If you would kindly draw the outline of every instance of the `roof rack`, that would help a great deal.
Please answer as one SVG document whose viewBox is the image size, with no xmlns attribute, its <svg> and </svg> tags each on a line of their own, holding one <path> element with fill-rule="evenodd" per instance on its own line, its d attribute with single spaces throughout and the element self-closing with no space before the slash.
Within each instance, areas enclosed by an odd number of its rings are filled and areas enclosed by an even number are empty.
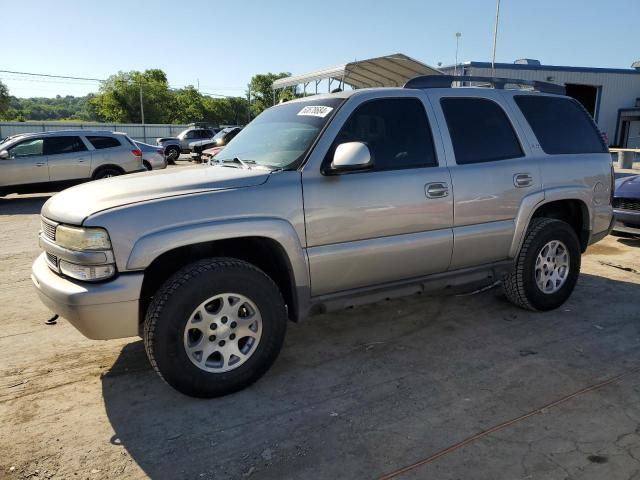
<svg viewBox="0 0 640 480">
<path fill-rule="evenodd" d="M 450 88 L 454 82 L 472 82 L 492 85 L 496 89 L 504 89 L 506 85 L 530 86 L 534 90 L 543 93 L 548 93 L 561 95 L 565 95 L 566 91 L 564 86 L 559 85 L 547 82 L 528 80 L 494 77 L 470 76 L 435 75 L 429 75 L 416 77 L 408 81 L 403 88 L 423 89 L 434 88 Z"/>
</svg>

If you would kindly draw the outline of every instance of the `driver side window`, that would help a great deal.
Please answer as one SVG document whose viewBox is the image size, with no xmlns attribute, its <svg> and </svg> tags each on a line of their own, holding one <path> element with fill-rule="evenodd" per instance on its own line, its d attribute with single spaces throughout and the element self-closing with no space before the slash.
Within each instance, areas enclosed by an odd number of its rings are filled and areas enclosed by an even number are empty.
<svg viewBox="0 0 640 480">
<path fill-rule="evenodd" d="M 389 170 L 438 166 L 431 131 L 422 102 L 416 98 L 390 98 L 369 101 L 359 106 L 351 115 L 338 134 L 329 155 L 332 159 L 336 147 L 340 144 L 348 142 L 361 142 L 366 144 L 370 151 L 374 164 L 373 170 Z"/>
<path fill-rule="evenodd" d="M 9 159 L 14 159 L 23 157 L 40 156 L 43 154 L 43 138 L 38 138 L 36 139 L 30 139 L 22 142 L 8 149 Z"/>
</svg>

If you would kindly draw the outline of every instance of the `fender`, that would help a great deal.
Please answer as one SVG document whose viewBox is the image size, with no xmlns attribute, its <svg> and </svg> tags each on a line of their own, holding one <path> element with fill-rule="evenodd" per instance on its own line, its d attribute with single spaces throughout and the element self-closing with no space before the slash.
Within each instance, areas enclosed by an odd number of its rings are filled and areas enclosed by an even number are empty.
<svg viewBox="0 0 640 480">
<path fill-rule="evenodd" d="M 550 188 L 533 193 L 525 197 L 521 203 L 520 208 L 516 217 L 513 240 L 509 252 L 509 258 L 515 258 L 520 250 L 527 228 L 536 210 L 542 205 L 556 201 L 563 200 L 580 200 L 587 206 L 588 214 L 587 224 L 589 232 L 592 230 L 593 212 L 592 214 L 591 203 L 593 196 L 592 190 L 586 186 L 582 185 L 574 185 L 574 186 Z"/>
<path fill-rule="evenodd" d="M 135 243 L 128 258 L 126 266 L 127 271 L 143 270 L 162 254 L 179 247 L 214 241 L 245 237 L 263 237 L 268 238 L 276 242 L 281 246 L 288 257 L 298 298 L 299 311 L 304 314 L 308 307 L 310 295 L 310 285 L 308 260 L 295 230 L 289 222 L 280 218 L 270 217 L 249 217 L 240 219 L 229 219 L 175 226 L 167 229 L 153 232 L 138 239 Z"/>
</svg>

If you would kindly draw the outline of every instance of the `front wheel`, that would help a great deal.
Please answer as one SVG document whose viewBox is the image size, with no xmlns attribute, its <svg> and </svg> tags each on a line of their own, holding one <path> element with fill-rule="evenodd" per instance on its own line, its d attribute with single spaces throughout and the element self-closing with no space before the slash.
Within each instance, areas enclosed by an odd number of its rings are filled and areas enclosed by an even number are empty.
<svg viewBox="0 0 640 480">
<path fill-rule="evenodd" d="M 167 159 L 167 161 L 171 164 L 175 164 L 176 160 L 180 157 L 181 151 L 179 147 L 175 146 L 170 146 L 165 149 L 165 155 Z"/>
<path fill-rule="evenodd" d="M 149 359 L 156 372 L 170 385 L 186 395 L 209 398 L 229 394 L 244 388 L 259 379 L 270 367 L 278 356 L 286 331 L 286 309 L 279 289 L 265 273 L 247 262 L 229 258 L 213 258 L 192 263 L 172 276 L 155 295 L 148 310 L 144 326 L 144 344 Z"/>
<path fill-rule="evenodd" d="M 535 218 L 528 229 L 513 272 L 503 280 L 503 289 L 508 299 L 513 303 L 525 309 L 545 311 L 557 308 L 565 302 L 573 291 L 579 275 L 581 263 L 581 252 L 579 240 L 573 228 L 565 222 L 549 218 Z"/>
</svg>

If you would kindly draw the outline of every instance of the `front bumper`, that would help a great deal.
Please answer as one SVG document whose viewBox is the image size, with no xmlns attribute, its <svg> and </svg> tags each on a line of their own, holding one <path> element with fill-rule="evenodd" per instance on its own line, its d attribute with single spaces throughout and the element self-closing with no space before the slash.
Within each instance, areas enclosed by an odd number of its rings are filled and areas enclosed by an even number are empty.
<svg viewBox="0 0 640 480">
<path fill-rule="evenodd" d="M 619 232 L 640 235 L 640 211 L 635 211 L 614 209 L 615 223 L 613 227 L 613 231 Z"/>
<path fill-rule="evenodd" d="M 43 253 L 34 261 L 31 277 L 41 301 L 53 312 L 66 319 L 87 338 L 103 340 L 136 336 L 139 334 L 139 299 L 143 277 L 143 273 L 129 273 L 121 274 L 113 280 L 101 283 L 76 282 L 59 276 L 50 269 Z"/>
</svg>

